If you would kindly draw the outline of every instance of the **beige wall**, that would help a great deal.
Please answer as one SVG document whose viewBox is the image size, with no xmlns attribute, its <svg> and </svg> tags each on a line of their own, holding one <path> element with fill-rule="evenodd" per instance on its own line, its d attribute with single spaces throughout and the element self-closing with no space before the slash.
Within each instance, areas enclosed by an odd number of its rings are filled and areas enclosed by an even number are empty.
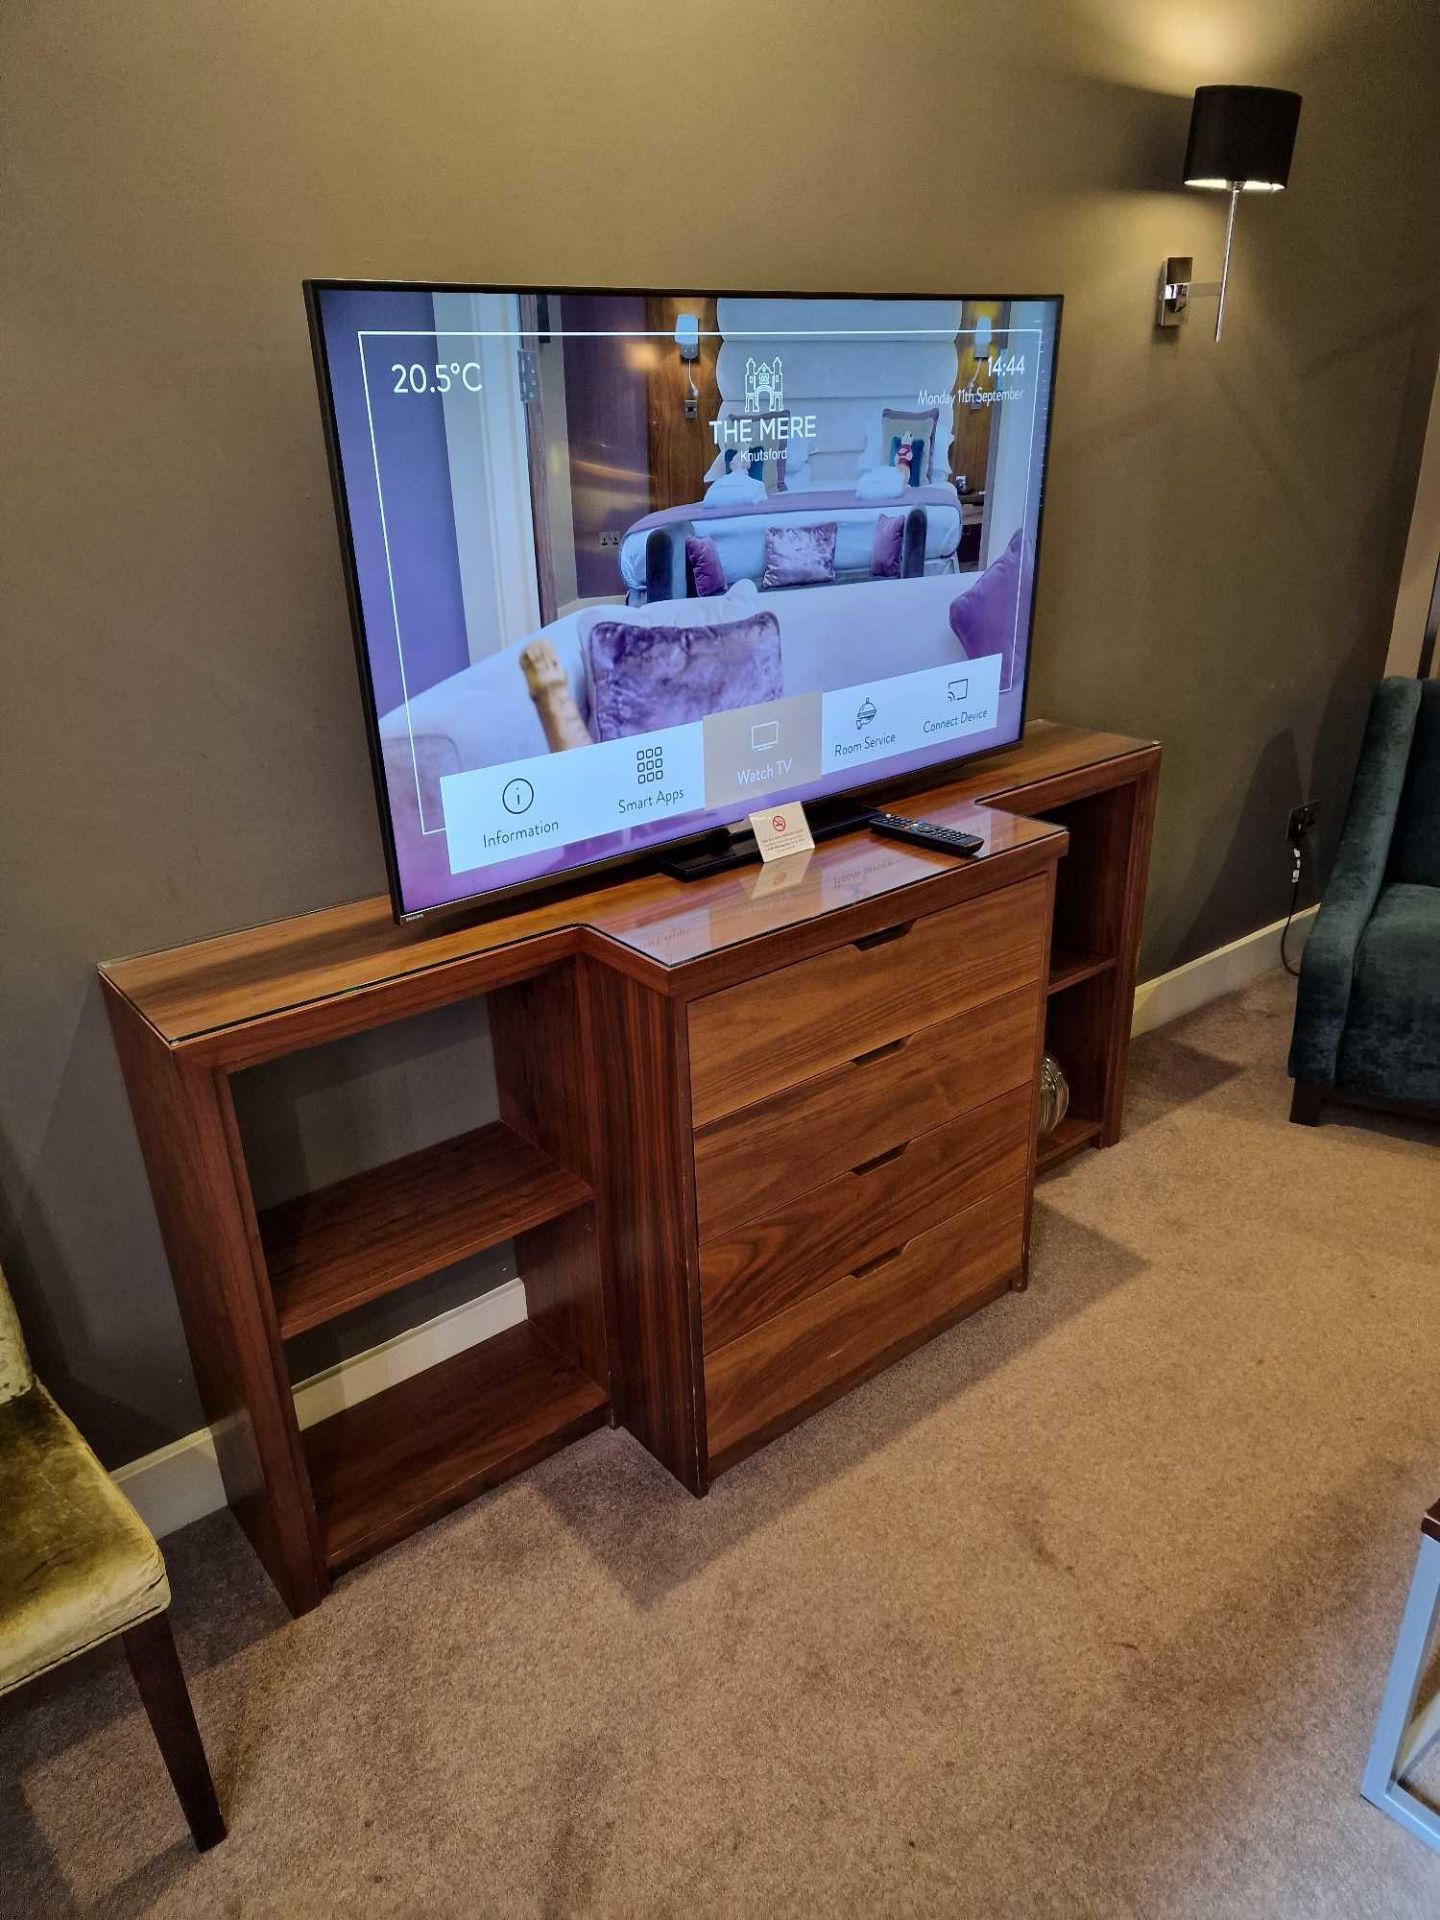
<svg viewBox="0 0 1440 1920">
<path fill-rule="evenodd" d="M 1427 432 L 1393 619 L 1385 672 L 1390 674 L 1415 675 L 1437 591 L 1437 569 L 1440 565 L 1440 380 L 1432 394 Z M 1430 664 L 1430 676 L 1440 675 L 1440 649 L 1436 649 Z"/>
<path fill-rule="evenodd" d="M 699 9 L 649 0 L 430 0 L 11 0 L 4 17 L 0 240 L 12 350 L 5 407 L 4 1075 L 0 1119 L 5 1246 L 40 1362 L 112 1460 L 152 1444 L 194 1420 L 184 1348 L 91 970 L 95 959 L 333 902 L 380 886 L 382 873 L 300 295 L 304 274 L 875 289 L 1060 289 L 1067 298 L 1035 647 L 1034 711 L 1162 737 L 1168 750 L 1145 951 L 1153 972 L 1275 917 L 1286 903 L 1282 818 L 1297 797 L 1318 794 L 1333 833 L 1371 680 L 1383 663 L 1436 354 L 1437 161 L 1432 118 L 1440 13 L 1424 0 L 1020 0 L 849 7 L 826 0 L 738 0 Z M 1306 98 L 1290 193 L 1242 210 L 1226 341 L 1215 349 L 1202 308 L 1182 335 L 1157 339 L 1150 320 L 1161 256 L 1192 251 L 1200 279 L 1218 271 L 1222 204 L 1176 188 L 1193 87 L 1230 79 L 1297 86 Z M 334 1111 L 294 1091 L 294 1152 Z"/>
</svg>

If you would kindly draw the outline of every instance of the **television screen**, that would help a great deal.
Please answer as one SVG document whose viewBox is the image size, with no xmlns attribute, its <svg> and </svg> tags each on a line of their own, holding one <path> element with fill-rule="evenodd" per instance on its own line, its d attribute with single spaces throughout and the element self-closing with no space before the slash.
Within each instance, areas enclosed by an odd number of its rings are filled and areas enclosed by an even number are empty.
<svg viewBox="0 0 1440 1920">
<path fill-rule="evenodd" d="M 307 290 L 395 908 L 400 916 L 544 882 L 735 824 L 768 800 L 822 801 L 852 789 L 895 785 L 933 767 L 1016 741 L 1022 727 L 1036 554 L 1061 300 L 1044 296 L 843 297 L 477 288 L 310 281 Z"/>
</svg>

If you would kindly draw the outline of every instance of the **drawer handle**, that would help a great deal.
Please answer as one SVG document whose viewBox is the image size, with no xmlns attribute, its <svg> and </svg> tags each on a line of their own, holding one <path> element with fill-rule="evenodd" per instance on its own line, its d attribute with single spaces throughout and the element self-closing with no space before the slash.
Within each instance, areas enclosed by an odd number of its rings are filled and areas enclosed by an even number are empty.
<svg viewBox="0 0 1440 1920">
<path fill-rule="evenodd" d="M 908 1240 L 852 1270 L 852 1278 L 859 1279 L 869 1275 L 893 1262 L 904 1252 L 909 1243 Z"/>
<path fill-rule="evenodd" d="M 880 1153 L 852 1167 L 851 1173 L 857 1176 L 867 1174 L 885 1164 L 899 1159 L 908 1151 L 909 1141 Z"/>
<path fill-rule="evenodd" d="M 914 924 L 913 920 L 867 935 L 856 938 L 851 944 L 858 950 L 865 951 L 882 945 L 905 936 L 910 932 Z"/>
<path fill-rule="evenodd" d="M 853 1057 L 852 1064 L 859 1066 L 867 1064 L 896 1053 L 906 1046 L 909 1036 L 905 1036 L 884 1044 Z"/>
</svg>

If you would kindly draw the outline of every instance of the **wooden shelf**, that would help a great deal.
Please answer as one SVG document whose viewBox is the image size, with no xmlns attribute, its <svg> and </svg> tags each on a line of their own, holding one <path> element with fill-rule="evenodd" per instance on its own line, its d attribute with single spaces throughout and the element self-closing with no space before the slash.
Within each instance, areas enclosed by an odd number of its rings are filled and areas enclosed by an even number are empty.
<svg viewBox="0 0 1440 1920">
<path fill-rule="evenodd" d="M 1103 1124 L 1100 1119 L 1067 1116 L 1054 1131 L 1038 1143 L 1036 1166 L 1037 1175 L 1059 1164 L 1092 1143 L 1099 1136 Z"/>
<path fill-rule="evenodd" d="M 259 1224 L 283 1337 L 290 1337 L 591 1201 L 591 1188 L 499 1121 L 264 1211 Z"/>
<path fill-rule="evenodd" d="M 1052 951 L 1047 992 L 1052 995 L 1115 968 L 1116 960 L 1113 955 L 1060 946 L 1056 946 Z"/>
<path fill-rule="evenodd" d="M 610 1402 L 603 1389 L 549 1344 L 528 1320 L 305 1431 L 303 1438 L 328 1568 L 340 1572 L 401 1539 L 418 1527 L 528 1467 L 608 1420 Z"/>
</svg>

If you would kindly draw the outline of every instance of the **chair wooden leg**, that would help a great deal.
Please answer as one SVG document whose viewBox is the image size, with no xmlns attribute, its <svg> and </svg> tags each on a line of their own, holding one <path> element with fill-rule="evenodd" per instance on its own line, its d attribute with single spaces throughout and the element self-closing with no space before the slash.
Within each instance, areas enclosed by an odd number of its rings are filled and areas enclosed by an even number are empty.
<svg viewBox="0 0 1440 1920">
<path fill-rule="evenodd" d="M 125 1632 L 122 1637 L 129 1665 L 167 1769 L 199 1851 L 206 1850 L 225 1838 L 226 1830 L 169 1623 L 162 1613 Z"/>
<path fill-rule="evenodd" d="M 1322 1084 L 1298 1079 L 1294 1083 L 1290 1119 L 1292 1123 L 1314 1126 L 1320 1125 L 1323 1091 Z"/>
</svg>

